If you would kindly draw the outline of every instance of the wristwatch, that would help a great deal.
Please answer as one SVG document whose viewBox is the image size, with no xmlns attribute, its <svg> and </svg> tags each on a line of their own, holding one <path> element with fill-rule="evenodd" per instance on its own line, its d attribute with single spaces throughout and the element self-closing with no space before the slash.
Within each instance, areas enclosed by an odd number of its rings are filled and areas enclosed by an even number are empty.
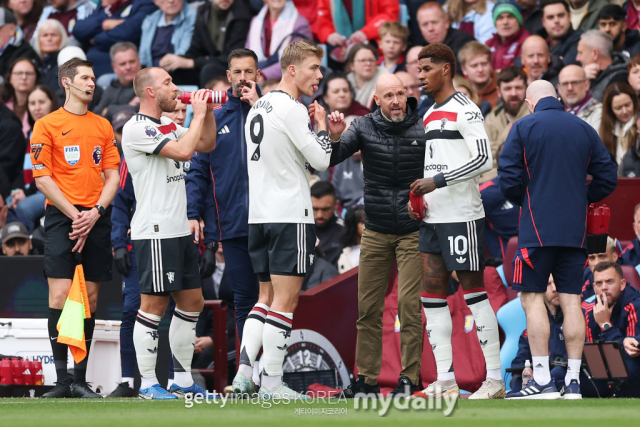
<svg viewBox="0 0 640 427">
<path fill-rule="evenodd" d="M 608 322 L 604 322 L 601 326 L 601 330 L 604 331 L 605 331 L 611 328 L 613 326 Z"/>
<path fill-rule="evenodd" d="M 96 208 L 100 216 L 103 216 L 105 213 L 105 208 L 100 205 L 95 205 L 94 208 Z"/>
</svg>

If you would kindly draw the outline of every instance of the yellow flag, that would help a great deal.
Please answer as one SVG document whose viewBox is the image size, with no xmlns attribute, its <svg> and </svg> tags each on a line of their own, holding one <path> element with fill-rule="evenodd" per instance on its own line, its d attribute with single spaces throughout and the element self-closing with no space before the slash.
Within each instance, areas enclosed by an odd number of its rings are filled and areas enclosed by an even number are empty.
<svg viewBox="0 0 640 427">
<path fill-rule="evenodd" d="M 91 317 L 87 291 L 83 268 L 80 263 L 76 268 L 72 284 L 57 325 L 58 335 L 57 342 L 67 344 L 76 363 L 81 362 L 87 355 L 84 330 L 84 319 Z"/>
</svg>

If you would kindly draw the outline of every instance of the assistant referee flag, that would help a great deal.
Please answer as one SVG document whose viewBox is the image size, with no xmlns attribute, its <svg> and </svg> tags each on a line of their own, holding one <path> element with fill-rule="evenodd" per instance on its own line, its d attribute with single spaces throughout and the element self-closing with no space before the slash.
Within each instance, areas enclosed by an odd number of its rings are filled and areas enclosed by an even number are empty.
<svg viewBox="0 0 640 427">
<path fill-rule="evenodd" d="M 87 351 L 84 330 L 84 319 L 91 317 L 90 309 L 83 268 L 81 263 L 76 268 L 72 284 L 57 325 L 58 335 L 57 342 L 68 345 L 74 359 L 75 363 L 80 363 L 87 355 Z"/>
</svg>

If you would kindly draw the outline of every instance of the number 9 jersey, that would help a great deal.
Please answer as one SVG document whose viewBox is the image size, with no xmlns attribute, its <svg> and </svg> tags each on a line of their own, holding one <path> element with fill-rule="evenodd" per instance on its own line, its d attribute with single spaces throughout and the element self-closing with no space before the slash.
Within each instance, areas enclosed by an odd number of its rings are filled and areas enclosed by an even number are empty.
<svg viewBox="0 0 640 427">
<path fill-rule="evenodd" d="M 332 149 L 328 134 L 324 131 L 316 134 L 311 130 L 310 121 L 307 110 L 302 104 L 283 91 L 273 90 L 256 102 L 248 114 L 245 126 L 245 134 L 247 146 L 247 163 L 249 182 L 249 224 L 280 223 L 301 223 L 314 224 L 314 219 L 308 181 L 305 171 L 308 164 L 319 172 L 328 169 Z"/>
</svg>

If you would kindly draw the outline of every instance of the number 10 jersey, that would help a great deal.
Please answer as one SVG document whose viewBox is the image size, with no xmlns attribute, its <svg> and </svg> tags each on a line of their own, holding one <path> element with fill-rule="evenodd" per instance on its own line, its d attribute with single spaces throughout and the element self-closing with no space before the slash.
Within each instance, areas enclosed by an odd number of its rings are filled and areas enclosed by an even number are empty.
<svg viewBox="0 0 640 427">
<path fill-rule="evenodd" d="M 314 219 L 309 186 L 305 170 L 309 164 L 316 170 L 321 171 L 328 169 L 331 153 L 331 145 L 327 132 L 316 134 L 311 130 L 310 121 L 307 110 L 302 104 L 283 91 L 276 90 L 270 92 L 255 103 L 248 115 L 245 125 L 245 133 L 247 146 L 249 186 L 249 224 L 276 223 L 303 223 L 314 224 Z"/>
</svg>

